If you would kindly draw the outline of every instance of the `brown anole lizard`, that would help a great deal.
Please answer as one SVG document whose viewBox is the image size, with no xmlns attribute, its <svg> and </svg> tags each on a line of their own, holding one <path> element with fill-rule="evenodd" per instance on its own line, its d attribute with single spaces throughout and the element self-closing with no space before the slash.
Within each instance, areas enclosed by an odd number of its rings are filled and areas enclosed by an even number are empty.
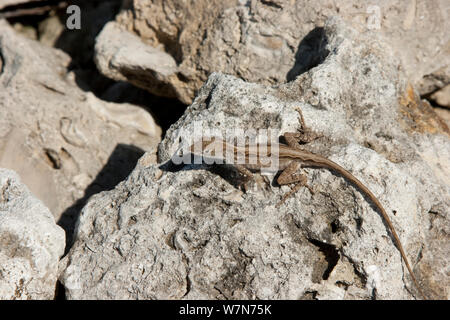
<svg viewBox="0 0 450 320">
<path fill-rule="evenodd" d="M 307 186 L 307 179 L 305 175 L 296 173 L 302 164 L 309 167 L 321 167 L 336 171 L 354 184 L 376 205 L 387 225 L 389 230 L 393 237 L 393 241 L 400 252 L 401 256 L 404 261 L 414 283 L 423 298 L 426 299 L 415 277 L 400 240 L 388 215 L 381 203 L 373 193 L 358 179 L 348 171 L 336 163 L 326 158 L 303 149 L 299 145 L 298 141 L 309 142 L 313 137 L 310 131 L 304 124 L 304 120 L 301 112 L 298 108 L 300 115 L 300 120 L 304 129 L 303 133 L 285 133 L 284 137 L 287 143 L 268 144 L 264 146 L 264 152 L 260 152 L 261 146 L 257 144 L 234 145 L 216 137 L 207 138 L 193 144 L 189 150 L 191 154 L 209 158 L 215 158 L 223 161 L 227 153 L 231 151 L 232 164 L 245 176 L 250 177 L 252 171 L 260 170 L 269 167 L 274 158 L 272 153 L 275 149 L 278 163 L 277 170 L 283 170 L 277 179 L 278 185 L 295 184 L 291 191 L 287 193 L 277 205 L 278 208 L 287 198 L 303 186 Z M 238 157 L 241 157 L 242 164 L 237 164 Z"/>
</svg>

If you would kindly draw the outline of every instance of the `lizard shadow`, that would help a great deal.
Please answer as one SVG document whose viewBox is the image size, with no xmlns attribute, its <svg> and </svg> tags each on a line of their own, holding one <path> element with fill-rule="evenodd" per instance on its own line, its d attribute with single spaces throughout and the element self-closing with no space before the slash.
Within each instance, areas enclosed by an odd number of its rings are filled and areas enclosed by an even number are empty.
<svg viewBox="0 0 450 320">
<path fill-rule="evenodd" d="M 191 155 L 191 161 L 187 163 L 176 164 L 171 160 L 169 160 L 159 166 L 162 171 L 173 172 L 197 170 L 205 170 L 211 173 L 219 176 L 229 183 L 229 184 L 238 189 L 242 187 L 249 179 L 241 174 L 237 168 L 233 165 L 224 163 L 222 164 L 216 164 L 194 163 L 194 157 L 195 156 Z"/>
</svg>

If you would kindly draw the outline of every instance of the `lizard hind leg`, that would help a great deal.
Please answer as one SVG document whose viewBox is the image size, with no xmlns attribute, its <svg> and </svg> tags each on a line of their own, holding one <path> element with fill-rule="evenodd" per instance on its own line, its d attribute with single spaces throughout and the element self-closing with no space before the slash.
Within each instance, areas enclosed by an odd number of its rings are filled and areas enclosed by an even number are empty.
<svg viewBox="0 0 450 320">
<path fill-rule="evenodd" d="M 235 186 L 244 190 L 246 193 L 251 190 L 262 190 L 266 188 L 269 183 L 266 176 L 255 175 L 248 169 L 244 166 L 235 164 L 237 165 L 233 166 L 236 168 L 239 174 L 238 182 Z"/>
<path fill-rule="evenodd" d="M 245 192 L 247 192 L 249 188 L 249 184 L 254 178 L 254 176 L 252 172 L 243 166 L 241 165 L 235 165 L 235 167 L 237 170 L 239 174 L 238 184 L 236 185 L 240 188 L 243 188 Z"/>
<path fill-rule="evenodd" d="M 296 173 L 300 166 L 300 163 L 293 161 L 284 169 L 276 181 L 280 185 L 295 184 L 291 190 L 283 196 L 281 200 L 277 203 L 276 208 L 280 207 L 290 196 L 296 192 L 302 187 L 304 186 L 308 188 L 313 195 L 314 193 L 311 187 L 307 183 L 307 178 L 305 174 Z"/>
</svg>

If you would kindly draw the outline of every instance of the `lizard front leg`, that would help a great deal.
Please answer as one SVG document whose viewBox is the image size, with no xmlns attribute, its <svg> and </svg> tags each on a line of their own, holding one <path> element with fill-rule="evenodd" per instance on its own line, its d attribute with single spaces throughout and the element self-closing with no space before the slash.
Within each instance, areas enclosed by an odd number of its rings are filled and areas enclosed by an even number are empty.
<svg viewBox="0 0 450 320">
<path fill-rule="evenodd" d="M 299 117 L 300 117 L 299 121 L 301 125 L 301 129 L 300 132 L 291 133 L 289 132 L 284 134 L 284 138 L 289 146 L 293 148 L 299 149 L 299 143 L 305 144 L 317 139 L 318 138 L 322 137 L 322 135 L 316 133 L 311 130 L 306 124 L 301 110 L 300 107 L 295 107 L 295 110 L 299 113 Z"/>
</svg>

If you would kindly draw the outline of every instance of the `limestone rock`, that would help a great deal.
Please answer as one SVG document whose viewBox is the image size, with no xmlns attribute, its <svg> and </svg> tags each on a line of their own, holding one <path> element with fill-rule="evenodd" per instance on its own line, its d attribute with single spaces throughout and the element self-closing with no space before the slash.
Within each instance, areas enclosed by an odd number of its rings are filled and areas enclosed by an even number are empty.
<svg viewBox="0 0 450 320">
<path fill-rule="evenodd" d="M 211 130 L 223 135 L 236 128 L 253 138 L 259 129 L 270 129 L 279 133 L 300 131 L 299 115 L 294 107 L 301 107 L 307 125 L 322 136 L 304 148 L 328 157 L 353 173 L 379 198 L 393 222 L 423 290 L 428 297 L 449 299 L 449 280 L 444 271 L 449 262 L 448 216 L 450 184 L 448 163 L 450 146 L 449 131 L 427 104 L 421 101 L 401 70 L 399 58 L 388 46 L 347 26 L 338 19 L 330 19 L 323 29 L 323 61 L 291 82 L 277 86 L 250 83 L 232 76 L 213 72 L 182 118 L 168 130 L 158 152 L 159 166 L 147 161 L 149 153 L 140 159 L 134 171 L 113 190 L 94 195 L 83 210 L 77 225 L 75 243 L 61 264 L 61 279 L 69 299 L 406 299 L 419 297 L 399 254 L 381 217 L 367 198 L 341 176 L 323 168 L 305 168 L 313 194 L 306 187 L 298 191 L 279 208 L 274 205 L 291 189 L 264 181 L 274 179 L 273 175 L 258 176 L 242 191 L 233 166 L 211 166 L 191 163 L 174 165 L 180 150 Z"/>
<path fill-rule="evenodd" d="M 129 174 L 138 158 L 146 151 L 155 152 L 157 144 L 160 140 L 161 130 L 147 111 L 139 107 L 128 104 L 115 104 L 102 101 L 91 93 L 82 91 L 79 87 L 75 75 L 67 70 L 70 60 L 69 56 L 59 50 L 47 47 L 19 35 L 4 21 L 0 21 L 0 167 L 13 169 L 20 175 L 23 182 L 48 207 L 55 217 L 69 232 L 76 218 L 76 213 L 90 195 L 101 190 L 110 189 Z"/>
<path fill-rule="evenodd" d="M 436 92 L 443 88 L 450 83 L 450 64 L 448 64 L 436 70 L 435 70 L 429 74 L 426 74 L 418 83 L 418 87 L 420 95 L 428 95 L 432 93 Z"/>
<path fill-rule="evenodd" d="M 139 87 L 146 88 L 152 88 L 152 92 L 161 96 L 172 97 L 176 97 L 185 102 L 189 101 L 189 97 L 182 95 L 177 95 L 175 90 L 170 87 L 178 83 L 176 74 L 177 68 L 175 60 L 168 54 L 162 50 L 157 49 L 143 43 L 140 38 L 126 31 L 121 30 L 115 23 L 109 22 L 104 28 L 96 40 L 96 63 L 99 70 L 107 76 L 116 80 L 128 80 Z"/>
<path fill-rule="evenodd" d="M 56 225 L 54 218 L 49 210 L 37 199 L 33 196 L 25 185 L 21 183 L 19 176 L 13 171 L 0 168 L 0 300 L 53 299 L 55 294 L 59 257 L 63 255 L 65 244 L 65 235 L 63 229 Z"/>
<path fill-rule="evenodd" d="M 237 76 L 247 81 L 265 84 L 280 84 L 291 80 L 306 70 L 322 61 L 320 40 L 325 20 L 329 17 L 337 15 L 370 37 L 382 39 L 391 46 L 402 61 L 402 67 L 413 84 L 419 84 L 418 91 L 422 94 L 431 93 L 425 87 L 440 86 L 439 80 L 430 76 L 422 88 L 422 78 L 433 74 L 442 68 L 446 69 L 445 78 L 450 79 L 449 68 L 450 57 L 448 53 L 450 21 L 448 17 L 449 2 L 444 0 L 429 1 L 425 0 L 385 0 L 374 3 L 343 0 L 303 0 L 299 1 L 281 0 L 274 1 L 202 0 L 195 1 L 161 0 L 143 1 L 127 1 L 123 11 L 116 19 L 116 26 L 107 25 L 98 40 L 96 58 L 101 72 L 114 79 L 124 79 L 155 94 L 176 97 L 185 102 L 191 102 L 198 90 L 211 72 L 218 71 Z M 162 68 L 170 74 L 161 76 L 161 68 L 154 68 L 160 59 L 171 66 Z M 128 48 L 141 48 L 140 52 L 133 52 Z M 171 65 L 176 61 L 176 68 Z"/>
<path fill-rule="evenodd" d="M 440 108 L 434 108 L 435 111 L 441 118 L 446 124 L 450 129 L 450 109 Z"/>
</svg>

